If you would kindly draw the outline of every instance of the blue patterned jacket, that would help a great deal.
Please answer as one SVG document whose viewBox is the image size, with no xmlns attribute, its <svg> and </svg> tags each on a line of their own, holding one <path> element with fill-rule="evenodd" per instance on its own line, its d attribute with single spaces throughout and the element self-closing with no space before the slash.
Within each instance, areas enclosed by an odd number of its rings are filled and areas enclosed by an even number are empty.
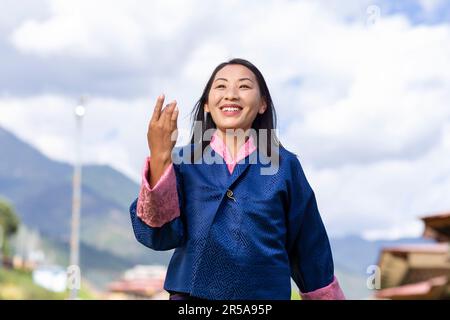
<svg viewBox="0 0 450 320">
<path fill-rule="evenodd" d="M 257 151 L 257 163 L 249 163 L 248 157 L 239 162 L 230 175 L 225 164 L 174 164 L 181 216 L 159 227 L 151 227 L 143 222 L 136 214 L 137 199 L 131 204 L 130 211 L 132 224 L 136 238 L 141 243 L 154 250 L 166 250 L 175 249 L 169 265 L 164 287 L 168 291 L 185 292 L 200 298 L 229 300 L 233 299 L 278 299 L 289 300 L 291 296 L 291 276 L 302 292 L 310 292 L 329 285 L 334 279 L 333 259 L 327 234 L 318 210 L 314 193 L 307 180 L 296 155 L 280 147 L 278 172 L 273 175 L 260 175 L 260 169 L 268 165 Z"/>
</svg>

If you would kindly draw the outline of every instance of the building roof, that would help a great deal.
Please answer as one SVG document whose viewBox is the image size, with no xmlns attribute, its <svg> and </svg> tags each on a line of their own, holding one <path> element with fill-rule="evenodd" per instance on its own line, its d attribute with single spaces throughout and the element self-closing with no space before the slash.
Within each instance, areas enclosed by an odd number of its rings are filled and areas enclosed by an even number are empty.
<svg viewBox="0 0 450 320">
<path fill-rule="evenodd" d="M 375 297 L 381 299 L 438 299 L 445 295 L 446 290 L 449 280 L 447 276 L 440 276 L 424 281 L 411 284 L 404 285 L 380 290 L 375 293 Z"/>
<path fill-rule="evenodd" d="M 443 213 L 427 216 L 421 218 L 425 225 L 423 236 L 427 238 L 432 238 L 440 242 L 450 242 L 450 212 L 445 212 Z"/>
<path fill-rule="evenodd" d="M 408 244 L 396 246 L 382 248 L 382 253 L 386 252 L 395 253 L 432 253 L 441 254 L 449 252 L 449 243 L 431 243 L 429 244 Z"/>
<path fill-rule="evenodd" d="M 381 287 L 384 288 L 396 287 L 417 282 L 423 281 L 443 275 L 450 275 L 449 250 L 449 243 L 435 243 L 433 244 L 417 244 L 383 248 L 379 257 L 378 265 L 381 269 Z"/>
<path fill-rule="evenodd" d="M 111 292 L 117 292 L 136 295 L 141 296 L 151 296 L 154 294 L 163 290 L 164 279 L 139 279 L 127 280 L 123 279 L 109 284 L 108 289 Z"/>
<path fill-rule="evenodd" d="M 380 290 L 375 293 L 375 298 L 384 299 L 444 299 L 449 298 L 450 290 L 450 212 L 443 213 L 422 217 L 425 226 L 423 236 L 427 238 L 433 238 L 437 243 L 402 245 L 383 248 L 379 256 L 378 265 L 381 269 L 380 278 L 380 284 L 384 289 Z"/>
</svg>

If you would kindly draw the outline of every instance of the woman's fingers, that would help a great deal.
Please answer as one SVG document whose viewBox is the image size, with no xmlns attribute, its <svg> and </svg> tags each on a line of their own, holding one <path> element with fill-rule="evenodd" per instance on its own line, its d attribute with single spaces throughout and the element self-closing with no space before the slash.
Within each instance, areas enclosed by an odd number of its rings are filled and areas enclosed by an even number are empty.
<svg viewBox="0 0 450 320">
<path fill-rule="evenodd" d="M 165 124 L 165 126 L 168 130 L 170 134 L 170 139 L 172 146 L 174 146 L 177 140 L 178 135 L 177 124 L 177 120 L 178 112 L 177 103 L 175 100 L 171 105 L 169 110 L 168 111 L 168 115 L 166 119 L 168 119 L 168 120 Z"/>
<path fill-rule="evenodd" d="M 169 103 L 165 105 L 161 113 L 159 120 L 157 122 L 164 128 L 166 124 L 167 120 L 166 121 L 170 108 L 170 107 L 172 103 Z M 170 119 L 170 116 L 169 117 Z"/>
<path fill-rule="evenodd" d="M 151 120 L 152 121 L 157 121 L 159 120 L 161 115 L 161 111 L 165 97 L 164 94 L 161 94 L 157 99 L 157 100 L 153 113 Z"/>
<path fill-rule="evenodd" d="M 178 107 L 175 105 L 174 109 L 172 113 L 171 120 L 171 127 L 174 129 L 178 128 L 177 127 L 177 119 L 179 112 Z"/>
<path fill-rule="evenodd" d="M 177 102 L 174 100 L 166 107 L 164 111 L 165 115 L 164 122 L 164 127 L 170 130 L 172 130 L 171 125 L 173 113 Z"/>
<path fill-rule="evenodd" d="M 149 126 L 147 134 L 147 140 L 149 148 L 151 154 L 155 153 L 168 154 L 173 149 L 177 136 L 176 124 L 179 111 L 176 107 L 176 102 L 175 100 L 168 104 L 167 103 L 163 109 L 163 104 L 165 97 L 162 95 L 158 97 L 152 117 Z"/>
</svg>

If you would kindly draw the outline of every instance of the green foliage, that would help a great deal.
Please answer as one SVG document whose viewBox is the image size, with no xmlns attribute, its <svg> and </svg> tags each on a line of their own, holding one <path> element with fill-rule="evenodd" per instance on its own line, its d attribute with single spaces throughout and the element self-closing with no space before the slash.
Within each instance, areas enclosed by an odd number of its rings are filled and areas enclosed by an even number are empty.
<svg viewBox="0 0 450 320">
<path fill-rule="evenodd" d="M 33 282 L 31 272 L 25 271 L 4 269 L 0 268 L 0 300 L 61 300 L 68 299 L 69 295 L 69 291 L 61 292 L 53 292 L 41 287 Z M 97 295 L 89 289 L 87 285 L 83 281 L 78 295 L 80 300 L 91 300 L 98 299 Z"/>
<path fill-rule="evenodd" d="M 0 200 L 0 235 L 1 237 L 0 242 L 2 250 L 3 257 L 9 257 L 9 239 L 12 235 L 16 233 L 20 224 L 20 221 L 12 206 L 4 200 Z"/>
<path fill-rule="evenodd" d="M 33 300 L 37 299 L 48 300 L 58 300 L 65 299 L 67 293 L 55 293 L 45 289 L 33 283 L 31 273 L 29 272 L 15 270 L 1 269 L 0 267 L 0 300 Z"/>
</svg>

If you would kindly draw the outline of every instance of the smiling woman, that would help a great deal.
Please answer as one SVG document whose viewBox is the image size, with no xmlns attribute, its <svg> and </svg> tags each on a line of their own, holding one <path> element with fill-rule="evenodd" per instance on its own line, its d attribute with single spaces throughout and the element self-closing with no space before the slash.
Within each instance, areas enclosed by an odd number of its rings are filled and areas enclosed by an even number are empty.
<svg viewBox="0 0 450 320">
<path fill-rule="evenodd" d="M 243 59 L 233 59 L 217 66 L 213 72 L 202 94 L 193 111 L 194 117 L 193 132 L 197 123 L 201 123 L 202 134 L 197 136 L 203 137 L 206 130 L 217 129 L 217 135 L 223 139 L 234 156 L 239 147 L 239 140 L 234 137 L 238 129 L 246 132 L 251 128 L 257 131 L 262 129 L 267 130 L 268 137 L 265 149 L 267 156 L 271 155 L 272 147 L 281 145 L 274 133 L 276 125 L 276 113 L 268 87 L 260 71 L 251 63 Z M 203 152 L 208 144 L 206 140 L 196 141 L 193 133 L 191 140 L 191 144 L 201 144 Z"/>
<path fill-rule="evenodd" d="M 173 150 L 177 135 L 177 113 L 176 100 L 162 108 L 164 97 L 159 96 L 149 127 L 147 137 L 151 156 L 146 159 L 139 196 L 130 207 L 132 224 L 137 240 L 153 250 L 175 250 L 168 268 L 164 287 L 171 295 L 171 300 L 190 299 L 291 299 L 290 277 L 294 279 L 305 299 L 343 299 L 344 297 L 334 273 L 332 254 L 326 231 L 318 210 L 314 193 L 307 180 L 297 156 L 284 148 L 275 136 L 275 111 L 267 85 L 260 71 L 251 63 L 242 59 L 234 59 L 220 65 L 215 69 L 194 109 L 193 129 L 200 125 L 203 134 L 193 134 L 191 144 L 181 151 L 202 150 L 201 155 L 216 154 L 224 160 L 220 163 L 173 161 Z M 278 169 L 267 174 L 261 169 L 274 158 L 266 158 L 269 154 L 277 156 Z M 254 135 L 268 130 L 270 135 L 265 144 L 258 138 L 258 147 L 254 141 Z M 211 140 L 204 139 L 206 130 L 214 130 Z"/>
</svg>

